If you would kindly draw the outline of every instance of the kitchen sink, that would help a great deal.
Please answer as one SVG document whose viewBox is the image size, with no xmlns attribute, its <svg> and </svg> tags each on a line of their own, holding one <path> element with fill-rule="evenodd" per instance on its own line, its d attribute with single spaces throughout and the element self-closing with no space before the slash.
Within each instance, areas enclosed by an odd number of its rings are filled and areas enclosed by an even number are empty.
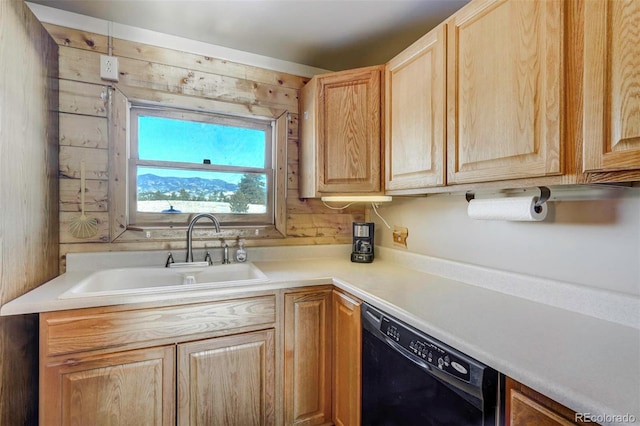
<svg viewBox="0 0 640 426">
<path fill-rule="evenodd" d="M 59 298 L 69 298 L 158 293 L 175 291 L 196 290 L 224 287 L 244 286 L 268 282 L 269 280 L 263 272 L 253 264 L 249 262 L 245 263 L 199 267 L 166 268 L 162 267 L 141 267 L 109 269 L 94 272 L 60 295 Z"/>
</svg>

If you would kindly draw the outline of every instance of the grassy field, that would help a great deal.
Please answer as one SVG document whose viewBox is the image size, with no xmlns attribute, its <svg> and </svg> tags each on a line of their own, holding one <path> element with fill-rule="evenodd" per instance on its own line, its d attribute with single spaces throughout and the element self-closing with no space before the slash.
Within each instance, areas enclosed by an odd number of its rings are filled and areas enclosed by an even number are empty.
<svg viewBox="0 0 640 426">
<path fill-rule="evenodd" d="M 143 212 L 160 212 L 164 210 L 168 210 L 171 204 L 175 210 L 179 210 L 184 213 L 231 213 L 230 204 L 225 202 L 195 201 L 190 201 L 172 200 L 170 205 L 168 201 L 160 200 L 156 200 L 152 201 L 137 201 L 138 211 Z M 248 213 L 263 213 L 266 211 L 266 207 L 262 205 L 249 204 L 249 208 Z"/>
</svg>

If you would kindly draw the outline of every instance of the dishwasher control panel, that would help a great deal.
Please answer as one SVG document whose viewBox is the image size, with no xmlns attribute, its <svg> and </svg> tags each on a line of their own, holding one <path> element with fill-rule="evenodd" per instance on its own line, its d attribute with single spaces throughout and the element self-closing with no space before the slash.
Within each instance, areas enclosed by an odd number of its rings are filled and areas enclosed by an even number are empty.
<svg viewBox="0 0 640 426">
<path fill-rule="evenodd" d="M 458 378 L 468 382 L 470 381 L 470 367 L 469 363 L 453 354 L 447 349 L 445 345 L 431 338 L 421 335 L 399 323 L 383 315 L 380 322 L 380 332 L 397 345 L 401 346 L 404 351 L 428 364 L 433 368 L 436 368 Z"/>
</svg>

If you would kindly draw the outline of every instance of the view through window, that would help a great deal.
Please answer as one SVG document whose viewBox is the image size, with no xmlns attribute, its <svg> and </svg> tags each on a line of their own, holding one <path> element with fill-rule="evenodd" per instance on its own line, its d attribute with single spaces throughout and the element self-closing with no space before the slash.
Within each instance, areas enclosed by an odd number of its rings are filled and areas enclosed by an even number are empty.
<svg viewBox="0 0 640 426">
<path fill-rule="evenodd" d="M 271 122 L 185 111 L 139 107 L 132 107 L 131 114 L 130 178 L 130 215 L 136 224 L 186 223 L 193 213 L 207 212 L 215 214 L 222 223 L 251 224 L 264 224 L 273 223 L 273 208 L 272 129 Z"/>
</svg>

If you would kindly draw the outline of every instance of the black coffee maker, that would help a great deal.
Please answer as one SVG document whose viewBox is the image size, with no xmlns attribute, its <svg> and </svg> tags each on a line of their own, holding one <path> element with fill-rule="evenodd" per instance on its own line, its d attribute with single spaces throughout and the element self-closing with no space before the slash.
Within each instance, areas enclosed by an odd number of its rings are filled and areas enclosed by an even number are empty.
<svg viewBox="0 0 640 426">
<path fill-rule="evenodd" d="M 351 257 L 351 262 L 364 263 L 371 263 L 374 259 L 374 222 L 353 222 L 353 241 Z"/>
</svg>

